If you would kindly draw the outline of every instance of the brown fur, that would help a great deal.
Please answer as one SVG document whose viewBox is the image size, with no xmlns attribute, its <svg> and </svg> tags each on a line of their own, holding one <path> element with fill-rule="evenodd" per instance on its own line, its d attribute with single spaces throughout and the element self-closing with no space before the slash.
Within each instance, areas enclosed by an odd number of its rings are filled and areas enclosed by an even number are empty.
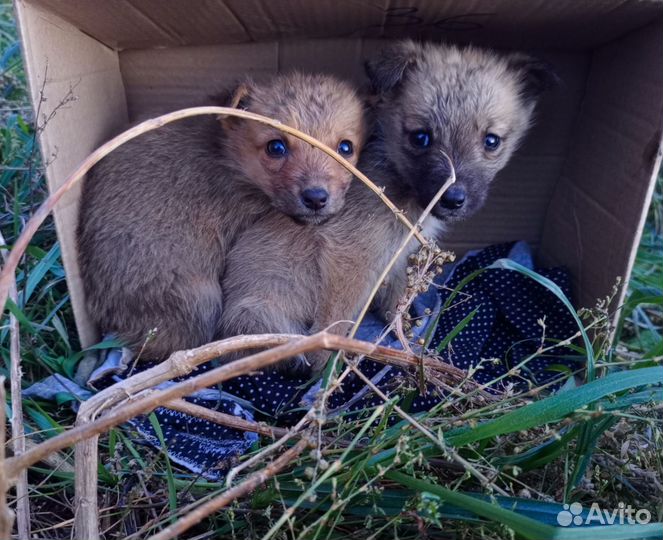
<svg viewBox="0 0 663 540">
<path fill-rule="evenodd" d="M 384 52 L 381 57 L 367 65 L 377 123 L 376 133 L 362 155 L 359 168 L 384 189 L 386 194 L 414 222 L 448 177 L 451 170 L 443 152 L 452 158 L 458 177 L 454 188 L 463 190 L 467 199 L 462 207 L 452 210 L 439 203 L 424 224 L 424 235 L 438 238 L 446 223 L 462 219 L 476 212 L 486 199 L 489 186 L 498 171 L 503 168 L 527 131 L 537 97 L 552 78 L 547 66 L 522 54 L 501 56 L 491 51 L 442 45 L 419 45 L 407 40 Z M 366 187 L 357 182 L 351 185 L 343 211 L 320 227 L 299 226 L 272 212 L 242 234 L 229 256 L 227 272 L 223 282 L 226 306 L 222 320 L 224 334 L 272 332 L 316 332 L 335 322 L 356 318 L 377 278 L 408 232 L 393 215 Z M 399 260 L 377 298 L 376 307 L 385 315 L 393 311 L 405 287 L 406 255 Z M 432 132 L 432 144 L 425 150 L 415 148 L 409 143 L 410 132 L 424 128 Z M 488 152 L 483 145 L 486 133 L 500 134 L 503 142 L 496 152 Z M 309 355 L 308 360 L 316 370 L 321 368 L 328 354 Z M 303 368 L 303 358 L 285 365 L 283 369 Z M 261 242 L 264 248 L 256 253 L 249 247 Z"/>
<path fill-rule="evenodd" d="M 199 117 L 172 124 L 127 143 L 97 165 L 84 183 L 78 233 L 81 270 L 89 313 L 103 332 L 114 333 L 136 351 L 144 347 L 143 358 L 162 358 L 176 350 L 197 346 L 217 338 L 223 305 L 220 285 L 228 250 L 239 233 L 270 210 L 292 222 L 292 218 L 311 224 L 320 223 L 341 209 L 352 177 L 338 163 L 309 145 L 268 126 L 228 117 L 220 121 L 210 117 Z M 294 74 L 279 76 L 265 84 L 244 83 L 234 95 L 240 107 L 278 120 L 318 138 L 334 149 L 344 138 L 353 142 L 355 153 L 349 160 L 356 161 L 364 139 L 363 104 L 349 85 L 326 76 Z M 302 190 L 314 187 L 326 188 L 329 193 L 327 205 L 319 210 L 308 209 L 302 202 Z M 283 139 L 290 149 L 286 158 L 269 157 L 265 150 L 268 140 Z M 154 338 L 145 341 L 150 331 L 156 328 Z"/>
</svg>

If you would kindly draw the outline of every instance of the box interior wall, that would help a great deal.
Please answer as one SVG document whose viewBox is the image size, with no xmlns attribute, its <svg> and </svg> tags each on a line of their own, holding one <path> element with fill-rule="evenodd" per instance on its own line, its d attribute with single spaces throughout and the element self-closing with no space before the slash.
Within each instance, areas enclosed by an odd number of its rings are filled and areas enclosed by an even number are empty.
<svg viewBox="0 0 663 540">
<path fill-rule="evenodd" d="M 200 1 L 193 10 L 180 2 L 130 1 L 16 0 L 30 89 L 40 121 L 51 116 L 40 136 L 51 191 L 61 184 L 89 153 L 131 121 L 203 102 L 212 94 L 248 75 L 257 79 L 291 69 L 329 72 L 365 85 L 362 63 L 391 40 L 406 36 L 529 51 L 553 63 L 563 83 L 543 98 L 529 137 L 494 185 L 486 208 L 473 219 L 455 228 L 444 244 L 460 253 L 489 244 L 519 239 L 529 241 L 543 265 L 566 265 L 572 272 L 576 303 L 587 306 L 609 293 L 618 276 L 629 276 L 661 157 L 660 145 L 663 115 L 663 3 L 609 0 L 603 2 L 473 1 L 406 1 L 395 6 L 364 1 L 276 2 Z M 98 339 L 85 311 L 77 262 L 75 235 L 80 185 L 69 192 L 56 207 L 55 219 L 81 341 L 85 347 Z"/>
</svg>

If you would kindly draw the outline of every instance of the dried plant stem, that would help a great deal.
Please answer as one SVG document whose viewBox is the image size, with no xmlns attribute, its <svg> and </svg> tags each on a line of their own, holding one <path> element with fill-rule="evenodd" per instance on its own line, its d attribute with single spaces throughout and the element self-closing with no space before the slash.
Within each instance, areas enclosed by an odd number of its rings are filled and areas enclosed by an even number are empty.
<svg viewBox="0 0 663 540">
<path fill-rule="evenodd" d="M 10 350 L 10 394 L 12 414 L 10 419 L 12 438 L 12 449 L 14 455 L 19 455 L 25 452 L 26 444 L 23 421 L 21 353 L 20 344 L 20 329 L 18 320 L 13 313 L 9 313 Z M 15 487 L 16 497 L 16 512 L 17 534 L 19 540 L 29 540 L 31 536 L 30 531 L 30 507 L 27 468 L 19 473 Z M 18 297 L 15 279 L 12 275 L 9 291 L 9 298 L 17 305 Z M 7 250 L 3 247 L 2 252 L 3 261 L 7 259 Z M 4 238 L 0 232 L 0 245 L 5 246 L 6 242 Z"/>
<path fill-rule="evenodd" d="M 148 538 L 148 540 L 169 540 L 181 534 L 214 512 L 228 505 L 233 501 L 250 493 L 292 463 L 311 443 L 308 438 L 301 438 L 294 446 L 287 450 L 266 467 L 250 476 L 237 485 L 225 491 L 218 496 L 190 511 L 182 518 L 173 524 L 167 527 L 160 532 Z"/>
<path fill-rule="evenodd" d="M 75 470 L 74 466 L 70 461 L 71 453 L 65 454 L 58 452 L 44 457 L 41 461 L 46 465 L 50 473 L 57 472 L 70 473 L 74 474 Z M 39 443 L 26 438 L 26 449 L 31 449 L 39 445 Z M 32 532 L 36 534 L 36 531 Z"/>
<path fill-rule="evenodd" d="M 494 484 L 470 463 L 459 455 L 453 448 L 447 445 L 413 417 L 401 409 L 398 405 L 393 404 L 394 411 L 423 434 L 444 452 L 448 456 L 462 466 L 472 475 L 480 481 L 483 486 L 490 486 L 501 495 L 508 496 L 506 492 Z M 351 370 L 386 403 L 390 398 L 385 394 L 367 377 L 352 363 L 348 363 Z"/>
<path fill-rule="evenodd" d="M 77 426 L 88 425 L 102 412 L 130 397 L 168 380 L 188 375 L 196 366 L 225 354 L 253 348 L 259 345 L 271 347 L 285 343 L 297 336 L 279 335 L 264 335 L 242 336 L 215 342 L 193 350 L 176 353 L 158 365 L 136 374 L 121 382 L 103 390 L 82 404 L 76 422 Z M 95 540 L 99 537 L 99 521 L 97 499 L 97 483 L 98 456 L 97 449 L 99 436 L 96 435 L 75 444 L 75 461 L 77 472 L 75 479 L 75 501 L 76 515 L 74 528 L 78 537 Z"/>
<path fill-rule="evenodd" d="M 282 447 L 292 438 L 304 429 L 312 419 L 312 411 L 309 411 L 301 420 L 279 439 L 270 445 L 264 448 L 259 452 L 244 462 L 231 469 L 226 476 L 225 486 L 230 487 L 235 477 L 243 470 L 253 466 L 258 463 L 264 460 L 271 454 Z"/>
<path fill-rule="evenodd" d="M 10 484 L 8 476 L 10 470 L 5 459 L 6 429 L 6 406 L 5 381 L 5 377 L 0 377 L 0 473 L 0 540 L 10 540 L 14 517 L 7 503 L 7 494 Z"/>
<path fill-rule="evenodd" d="M 11 313 L 10 318 L 10 383 L 12 412 L 10 421 L 12 437 L 12 449 L 14 455 L 22 455 L 26 450 L 26 446 L 23 419 L 22 394 L 21 381 L 22 377 L 20 357 L 20 343 L 19 324 L 17 318 Z M 30 508 L 28 478 L 28 472 L 25 468 L 18 475 L 15 488 L 16 504 L 17 531 L 19 540 L 29 540 L 31 536 L 30 531 Z M 15 285 L 10 288 L 10 296 L 14 301 L 17 297 Z"/>
<path fill-rule="evenodd" d="M 284 428 L 272 427 L 268 425 L 256 422 L 249 421 L 241 418 L 187 402 L 182 399 L 178 399 L 170 402 L 165 405 L 168 409 L 174 410 L 218 424 L 239 430 L 252 432 L 273 438 L 283 437 L 289 434 L 289 430 Z"/>
<path fill-rule="evenodd" d="M 164 382 L 175 378 L 187 376 L 198 366 L 223 355 L 261 347 L 269 348 L 284 344 L 303 337 L 299 335 L 283 334 L 257 334 L 234 337 L 210 343 L 194 349 L 176 352 L 159 364 L 142 372 L 137 373 L 126 379 L 101 391 L 82 403 L 78 415 L 78 420 L 89 421 L 106 409 L 142 391 L 156 386 Z"/>
<path fill-rule="evenodd" d="M 455 168 L 450 158 L 445 154 L 450 166 L 450 176 L 445 182 L 421 214 L 415 224 L 410 226 L 410 230 L 376 281 L 362 310 L 356 320 L 349 334 L 350 338 L 354 336 L 369 309 L 383 282 L 414 236 L 420 241 L 422 245 L 427 243 L 427 240 L 422 241 L 420 232 L 419 231 L 424 221 L 446 191 L 456 180 Z"/>
<path fill-rule="evenodd" d="M 447 190 L 456 180 L 455 168 L 452 161 L 448 155 L 444 154 L 448 161 L 450 166 L 450 176 L 445 182 L 421 214 L 415 224 L 411 226 L 408 233 L 376 281 L 362 309 L 348 335 L 353 338 L 370 307 L 381 286 L 391 270 L 407 247 L 413 237 L 416 236 L 419 241 L 422 245 L 426 244 L 427 240 L 422 241 L 419 230 L 425 220 L 443 195 Z M 338 384 L 350 373 L 350 369 L 346 368 L 338 378 L 336 384 Z M 322 399 L 322 407 L 326 407 L 326 402 L 329 392 L 325 392 Z M 331 371 L 335 371 L 336 367 L 335 363 Z M 421 359 L 417 365 L 421 368 Z M 390 328 L 395 325 L 392 321 Z M 338 360 L 335 356 L 334 363 Z"/>
<path fill-rule="evenodd" d="M 273 127 L 300 139 L 319 149 L 336 161 L 368 186 L 396 216 L 405 226 L 411 229 L 412 225 L 402 213 L 384 194 L 382 190 L 351 164 L 336 152 L 316 139 L 294 128 L 287 126 L 276 120 L 246 111 L 225 107 L 208 106 L 183 109 L 147 120 L 125 131 L 98 148 L 83 161 L 79 166 L 40 206 L 27 223 L 13 247 L 0 275 L 0 305 L 5 306 L 12 278 L 20 260 L 34 234 L 63 195 L 73 187 L 89 170 L 92 166 L 121 145 L 138 136 L 172 122 L 189 117 L 205 115 L 226 115 L 259 122 Z M 417 238 L 424 242 L 423 237 L 416 231 Z"/>
<path fill-rule="evenodd" d="M 456 180 L 455 168 L 452 161 L 448 155 L 444 154 L 450 165 L 450 176 L 445 182 L 421 214 L 415 224 L 411 226 L 408 233 L 376 281 L 362 309 L 348 335 L 353 338 L 370 307 L 381 286 L 391 270 L 409 244 L 412 239 L 415 235 L 422 245 L 427 244 L 427 240 L 422 241 L 419 230 L 425 220 L 443 195 L 447 190 Z M 337 379 L 336 384 L 338 384 L 350 373 L 350 369 L 346 368 Z M 326 408 L 326 401 L 330 392 L 326 391 L 322 397 L 322 408 Z M 336 365 L 337 357 L 334 357 L 334 364 L 332 368 L 332 372 L 336 372 Z M 389 326 L 390 330 L 394 325 L 393 321 Z M 421 368 L 421 359 L 418 364 Z"/>
</svg>

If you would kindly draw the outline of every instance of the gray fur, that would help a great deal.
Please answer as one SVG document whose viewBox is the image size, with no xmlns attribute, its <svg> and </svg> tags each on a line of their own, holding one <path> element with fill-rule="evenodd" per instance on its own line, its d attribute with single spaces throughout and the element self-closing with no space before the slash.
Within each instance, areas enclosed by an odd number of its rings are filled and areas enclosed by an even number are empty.
<svg viewBox="0 0 663 540">
<path fill-rule="evenodd" d="M 427 234 L 439 240 L 447 222 L 463 219 L 475 213 L 483 204 L 496 173 L 504 167 L 529 127 L 535 102 L 529 68 L 537 63 L 521 55 L 504 56 L 488 50 L 403 41 L 377 58 L 366 67 L 372 84 L 374 110 L 378 124 L 372 140 L 363 153 L 358 167 L 377 184 L 384 187 L 386 195 L 414 222 L 449 176 L 449 164 L 443 152 L 451 157 L 457 171 L 457 185 L 467 192 L 466 205 L 452 211 L 438 204 L 423 226 Z M 342 212 L 319 227 L 295 225 L 273 211 L 245 231 L 229 254 L 227 272 L 222 284 L 227 303 L 222 319 L 222 334 L 319 331 L 335 322 L 356 318 L 380 273 L 408 233 L 387 207 L 361 183 L 355 181 L 348 192 Z M 386 316 L 393 312 L 405 288 L 406 255 L 399 260 L 377 298 L 376 307 Z M 425 127 L 433 133 L 433 144 L 425 151 L 412 148 L 408 140 L 409 132 Z M 487 132 L 499 133 L 503 142 L 497 152 L 488 153 L 482 143 Z M 321 369 L 329 355 L 317 352 L 306 359 L 315 371 Z M 300 359 L 282 364 L 281 369 L 307 369 Z M 348 325 L 335 325 L 331 331 L 344 332 Z M 263 248 L 256 252 L 250 247 L 262 242 Z"/>
</svg>

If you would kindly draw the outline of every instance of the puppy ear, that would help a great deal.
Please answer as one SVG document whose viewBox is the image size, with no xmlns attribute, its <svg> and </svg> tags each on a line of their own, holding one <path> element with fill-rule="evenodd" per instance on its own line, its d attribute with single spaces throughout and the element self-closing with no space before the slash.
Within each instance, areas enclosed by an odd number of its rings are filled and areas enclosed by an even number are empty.
<svg viewBox="0 0 663 540">
<path fill-rule="evenodd" d="M 549 62 L 521 53 L 515 53 L 509 57 L 509 67 L 520 74 L 522 87 L 521 88 L 521 94 L 526 102 L 532 102 L 537 100 L 541 94 L 559 85 L 560 80 L 553 67 Z"/>
<path fill-rule="evenodd" d="M 400 85 L 403 80 L 408 69 L 417 64 L 421 47 L 411 40 L 405 40 L 391 47 L 384 49 L 378 57 L 365 63 L 365 67 L 366 73 L 370 81 L 372 92 L 377 94 L 386 93 Z"/>
<path fill-rule="evenodd" d="M 252 90 L 252 86 L 250 82 L 246 81 L 237 86 L 234 90 L 221 93 L 214 96 L 216 103 L 221 106 L 246 110 L 248 108 L 251 98 Z M 219 120 L 224 127 L 230 127 L 238 118 L 224 115 L 220 115 Z"/>
<path fill-rule="evenodd" d="M 249 82 L 244 82 L 237 87 L 231 97 L 230 102 L 228 106 L 232 108 L 247 109 L 250 99 L 252 89 Z"/>
</svg>

